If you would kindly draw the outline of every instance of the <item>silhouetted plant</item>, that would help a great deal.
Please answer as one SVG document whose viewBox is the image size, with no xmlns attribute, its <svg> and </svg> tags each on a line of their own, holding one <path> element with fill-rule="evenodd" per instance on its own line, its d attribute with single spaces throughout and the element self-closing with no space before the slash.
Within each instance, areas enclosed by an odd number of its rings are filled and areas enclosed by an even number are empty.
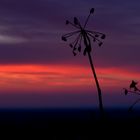
<svg viewBox="0 0 140 140">
<path fill-rule="evenodd" d="M 94 13 L 94 9 L 93 7 L 90 11 L 90 12 L 83 26 L 82 26 L 77 17 L 74 17 L 73 23 L 68 20 L 66 20 L 66 25 L 71 25 L 77 29 L 77 30 L 63 35 L 62 38 L 63 41 L 67 41 L 68 38 L 74 35 L 77 35 L 76 39 L 71 43 L 68 45 L 74 50 L 72 51 L 74 56 L 75 56 L 82 51 L 82 46 L 81 44 L 83 43 L 85 47 L 84 46 L 83 55 L 85 56 L 87 53 L 91 67 L 96 84 L 98 92 L 99 102 L 99 106 L 101 113 L 102 114 L 103 114 L 103 110 L 102 95 L 101 89 L 97 78 L 95 70 L 91 56 L 91 49 L 92 51 L 91 44 L 91 40 L 92 38 L 93 42 L 97 42 L 99 47 L 100 46 L 104 43 L 101 40 L 105 39 L 106 35 L 102 33 L 95 31 L 88 30 L 87 31 L 86 26 L 91 15 L 92 14 Z"/>
<path fill-rule="evenodd" d="M 129 87 L 129 89 L 124 88 L 124 94 L 126 95 L 131 94 L 135 95 L 133 94 L 137 95 L 140 95 L 140 88 L 139 90 L 137 86 L 138 82 L 135 82 L 133 79 Z M 140 98 L 138 99 L 130 106 L 128 110 L 131 111 L 132 111 L 133 107 L 140 101 Z"/>
</svg>

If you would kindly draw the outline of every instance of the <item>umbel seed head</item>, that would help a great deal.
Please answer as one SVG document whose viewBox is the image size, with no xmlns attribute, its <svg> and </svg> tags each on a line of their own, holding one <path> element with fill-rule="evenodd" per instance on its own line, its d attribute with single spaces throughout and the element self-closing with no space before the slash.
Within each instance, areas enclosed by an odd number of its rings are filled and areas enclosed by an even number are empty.
<svg viewBox="0 0 140 140">
<path fill-rule="evenodd" d="M 73 45 L 71 44 L 68 45 L 72 48 L 73 48 Z"/>
<path fill-rule="evenodd" d="M 101 37 L 101 39 L 106 39 L 104 38 L 106 37 L 104 33 Z"/>
<path fill-rule="evenodd" d="M 81 45 L 79 43 L 78 51 L 81 52 Z"/>
<path fill-rule="evenodd" d="M 91 14 L 95 13 L 94 12 L 94 8 L 91 8 L 90 13 Z"/>
<path fill-rule="evenodd" d="M 66 25 L 70 24 L 69 23 L 68 19 L 67 21 L 66 19 Z"/>
<path fill-rule="evenodd" d="M 74 18 L 74 24 L 77 25 L 78 24 L 78 20 L 75 16 Z"/>
<path fill-rule="evenodd" d="M 102 46 L 103 43 L 101 42 L 97 45 Z"/>
<path fill-rule="evenodd" d="M 83 52 L 84 57 L 86 54 L 91 52 L 91 41 L 90 39 L 94 40 L 92 41 L 98 43 L 99 48 L 101 45 L 102 47 L 103 42 L 102 42 L 106 37 L 106 35 L 102 33 L 94 31 L 86 30 L 86 26 L 90 17 L 94 12 L 94 8 L 91 8 L 89 12 L 90 12 L 87 17 L 85 21 L 84 26 L 82 26 L 78 18 L 76 17 L 74 17 L 72 22 L 68 20 L 66 20 L 65 24 L 68 25 L 68 24 L 72 26 L 78 30 L 62 35 L 61 39 L 66 42 L 68 41 L 68 38 L 72 37 L 74 35 L 78 35 L 75 40 L 71 43 L 69 45 L 70 49 L 71 47 L 73 51 L 73 55 L 76 56 L 78 53 Z M 81 46 L 81 44 L 82 42 L 84 46 L 85 44 L 85 49 L 83 50 Z"/>
<path fill-rule="evenodd" d="M 95 37 L 99 37 L 98 33 L 97 35 L 96 33 Z"/>
<path fill-rule="evenodd" d="M 61 39 L 64 41 L 68 41 L 67 40 L 63 35 Z"/>
</svg>

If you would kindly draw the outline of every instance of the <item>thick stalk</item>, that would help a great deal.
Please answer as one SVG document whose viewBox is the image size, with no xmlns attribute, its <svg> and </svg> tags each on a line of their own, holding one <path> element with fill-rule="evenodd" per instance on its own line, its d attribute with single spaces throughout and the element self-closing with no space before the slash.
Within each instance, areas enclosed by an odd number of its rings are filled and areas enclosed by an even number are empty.
<svg viewBox="0 0 140 140">
<path fill-rule="evenodd" d="M 129 108 L 129 109 L 127 110 L 132 111 L 133 107 L 140 101 L 140 99 L 137 99 Z"/>
<path fill-rule="evenodd" d="M 104 111 L 103 106 L 102 97 L 101 88 L 100 88 L 98 80 L 96 74 L 94 66 L 92 60 L 90 53 L 91 52 L 88 52 L 88 56 L 90 64 L 93 74 L 95 81 L 98 93 L 99 102 L 99 106 L 102 117 L 104 115 Z"/>
<path fill-rule="evenodd" d="M 85 31 L 84 33 L 83 31 L 84 43 L 87 49 L 88 56 L 90 64 L 92 70 L 96 85 L 98 93 L 99 103 L 99 107 L 102 118 L 104 116 L 104 112 L 102 100 L 102 95 L 100 86 L 97 78 L 94 66 L 92 60 L 90 52 L 91 51 L 90 48 L 91 50 L 91 45 L 90 40 L 87 35 Z"/>
</svg>

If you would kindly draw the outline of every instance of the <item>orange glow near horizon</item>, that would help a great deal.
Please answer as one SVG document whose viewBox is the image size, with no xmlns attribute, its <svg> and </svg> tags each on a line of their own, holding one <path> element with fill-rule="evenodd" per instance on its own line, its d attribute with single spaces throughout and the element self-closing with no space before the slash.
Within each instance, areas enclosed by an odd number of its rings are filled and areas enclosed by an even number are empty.
<svg viewBox="0 0 140 140">
<path fill-rule="evenodd" d="M 93 77 L 90 67 L 79 66 L 73 65 L 0 65 L 0 90 L 3 91 L 43 91 L 47 92 L 52 91 L 59 91 L 63 90 L 67 91 L 72 90 L 70 91 L 75 90 L 77 89 L 82 91 L 83 90 L 87 91 L 96 89 L 95 83 Z M 116 68 L 96 68 L 97 75 L 101 86 L 102 88 L 111 89 L 122 87 L 127 85 L 127 81 L 128 82 L 133 79 L 138 81 L 140 76 L 140 74 L 138 73 L 131 72 L 128 70 Z"/>
</svg>

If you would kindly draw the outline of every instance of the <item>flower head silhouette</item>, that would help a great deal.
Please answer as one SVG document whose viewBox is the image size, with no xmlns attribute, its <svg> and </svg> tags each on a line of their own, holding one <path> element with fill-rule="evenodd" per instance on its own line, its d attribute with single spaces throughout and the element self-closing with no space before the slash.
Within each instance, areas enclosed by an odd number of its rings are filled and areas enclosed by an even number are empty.
<svg viewBox="0 0 140 140">
<path fill-rule="evenodd" d="M 134 95 L 135 94 L 136 95 L 140 95 L 140 90 L 136 85 L 139 83 L 137 82 L 133 80 L 132 80 L 129 86 L 130 90 L 126 89 L 125 87 L 124 90 L 124 94 L 127 95 L 129 94 L 127 93 L 130 93 Z M 133 107 L 140 101 L 140 98 L 138 99 L 129 107 L 129 111 L 132 111 Z"/>
<path fill-rule="evenodd" d="M 91 46 L 91 40 L 98 43 L 98 46 L 102 46 L 103 42 L 100 40 L 104 40 L 106 36 L 105 34 L 95 31 L 87 30 L 86 27 L 87 24 L 91 15 L 94 13 L 94 8 L 91 8 L 88 16 L 85 21 L 84 25 L 82 26 L 77 17 L 74 17 L 73 22 L 71 22 L 68 20 L 66 20 L 66 25 L 70 25 L 77 29 L 77 30 L 63 35 L 62 38 L 63 41 L 67 41 L 68 39 L 69 38 L 75 35 L 76 37 L 74 41 L 69 44 L 69 45 L 72 49 L 73 55 L 76 56 L 78 52 L 79 53 L 83 51 L 82 50 L 81 44 L 83 43 L 85 47 L 84 46 L 83 53 L 84 57 L 87 53 L 91 67 L 95 81 L 98 92 L 99 101 L 99 105 L 100 111 L 102 115 L 100 116 L 103 116 L 103 108 L 102 97 L 101 90 L 96 74 L 92 59 L 91 54 L 92 47 Z"/>
<path fill-rule="evenodd" d="M 133 79 L 130 85 L 130 89 L 134 89 L 134 91 L 137 91 L 139 89 L 135 86 L 139 83 L 137 81 L 136 83 Z"/>
<path fill-rule="evenodd" d="M 102 46 L 103 42 L 101 40 L 105 39 L 106 35 L 102 33 L 94 31 L 87 30 L 86 27 L 86 26 L 91 15 L 92 14 L 94 13 L 94 9 L 93 7 L 90 11 L 90 12 L 84 24 L 84 26 L 82 26 L 78 19 L 79 18 L 74 17 L 73 23 L 67 20 L 66 21 L 66 25 L 71 25 L 77 29 L 77 30 L 63 35 L 62 38 L 63 41 L 67 41 L 67 39 L 74 35 L 77 35 L 76 39 L 71 43 L 68 45 L 73 49 L 73 53 L 75 57 L 79 51 L 80 53 L 81 51 L 81 46 L 82 40 L 85 45 L 84 52 L 83 50 L 83 55 L 86 55 L 88 51 L 90 53 L 92 48 L 91 47 L 91 39 L 93 42 L 97 42 L 99 46 Z"/>
</svg>

